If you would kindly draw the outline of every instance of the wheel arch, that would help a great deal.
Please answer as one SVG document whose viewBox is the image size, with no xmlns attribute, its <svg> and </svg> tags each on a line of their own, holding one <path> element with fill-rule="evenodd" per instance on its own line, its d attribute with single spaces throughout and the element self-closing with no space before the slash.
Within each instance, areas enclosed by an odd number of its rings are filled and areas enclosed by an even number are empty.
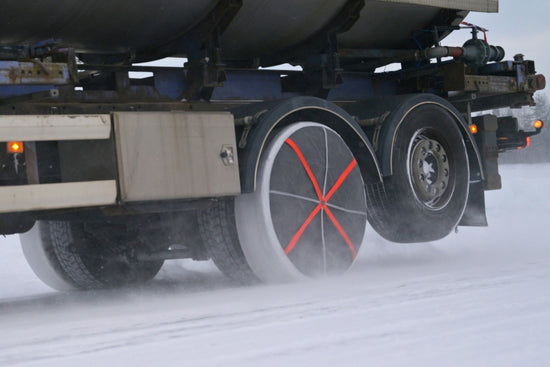
<svg viewBox="0 0 550 367">
<path fill-rule="evenodd" d="M 396 137 L 403 121 L 414 109 L 427 104 L 437 105 L 446 111 L 453 119 L 456 123 L 462 135 L 467 153 L 469 166 L 469 193 L 462 217 L 457 225 L 474 226 L 487 226 L 487 221 L 485 207 L 483 183 L 485 178 L 481 154 L 467 123 L 460 113 L 451 103 L 440 97 L 430 94 L 418 94 L 405 97 L 401 104 L 395 111 L 395 116 L 388 116 L 388 122 L 385 126 L 386 130 L 382 129 L 381 133 L 382 141 L 379 158 L 384 176 L 393 175 L 393 157 Z"/>
<path fill-rule="evenodd" d="M 444 109 L 455 121 L 463 137 L 468 154 L 470 173 L 470 182 L 484 180 L 484 175 L 481 154 L 476 144 L 473 136 L 466 121 L 462 118 L 460 113 L 451 103 L 440 97 L 430 94 L 415 94 L 401 97 L 396 100 L 394 107 L 386 118 L 380 134 L 381 143 L 378 151 L 378 155 L 382 171 L 384 176 L 391 176 L 393 173 L 393 155 L 396 137 L 400 127 L 407 116 L 415 109 L 421 106 L 428 104 L 436 105 Z"/>
<path fill-rule="evenodd" d="M 391 177 L 393 173 L 392 163 L 396 137 L 400 127 L 406 116 L 419 106 L 427 104 L 438 105 L 447 112 L 456 123 L 463 138 L 468 155 L 468 159 L 470 174 L 470 192 L 464 214 L 460 225 L 477 226 L 487 226 L 487 221 L 485 212 L 483 183 L 485 179 L 482 156 L 466 121 L 461 114 L 450 102 L 436 95 L 427 93 L 423 94 L 413 94 L 387 97 L 352 103 L 343 107 L 352 115 L 356 116 L 361 120 L 381 121 L 381 130 L 375 133 L 373 139 L 376 143 L 376 152 L 383 178 Z"/>
<path fill-rule="evenodd" d="M 247 136 L 245 145 L 239 149 L 239 157 L 242 192 L 247 193 L 254 192 L 256 188 L 257 178 L 261 156 L 267 145 L 269 139 L 278 129 L 299 121 L 314 121 L 330 127 L 340 134 L 356 158 L 362 174 L 365 181 L 382 181 L 382 174 L 376 154 L 370 140 L 350 114 L 343 109 L 321 98 L 300 96 L 281 101 L 262 103 L 251 105 L 241 110 L 234 111 L 235 118 L 261 114 Z"/>
</svg>

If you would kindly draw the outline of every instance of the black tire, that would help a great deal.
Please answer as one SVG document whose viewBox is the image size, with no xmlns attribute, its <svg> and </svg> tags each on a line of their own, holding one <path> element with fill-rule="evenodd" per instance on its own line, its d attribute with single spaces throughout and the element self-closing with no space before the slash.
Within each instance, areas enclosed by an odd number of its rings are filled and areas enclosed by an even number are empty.
<svg viewBox="0 0 550 367">
<path fill-rule="evenodd" d="M 158 272 L 163 264 L 163 260 L 141 262 L 136 260 L 114 258 L 113 249 L 99 242 L 96 238 L 85 231 L 83 223 L 60 221 L 38 221 L 31 231 L 20 236 L 24 255 L 35 274 L 45 283 L 54 289 L 65 291 L 79 289 L 92 289 L 111 288 L 145 282 L 152 279 Z"/>
<path fill-rule="evenodd" d="M 235 223 L 234 204 L 234 198 L 228 198 L 226 199 L 220 199 L 210 208 L 199 212 L 198 217 L 200 235 L 207 249 L 208 254 L 220 271 L 230 279 L 240 284 L 250 284 L 257 283 L 259 280 L 251 269 L 241 249 Z"/>
<path fill-rule="evenodd" d="M 437 103 L 420 103 L 403 116 L 394 134 L 382 138 L 394 140 L 391 160 L 393 175 L 385 180 L 383 187 L 376 186 L 366 187 L 370 204 L 369 220 L 374 229 L 382 236 L 390 241 L 402 243 L 422 242 L 438 240 L 449 234 L 458 224 L 463 214 L 467 202 L 469 186 L 469 164 L 467 152 L 463 137 L 455 119 L 447 110 Z"/>
</svg>

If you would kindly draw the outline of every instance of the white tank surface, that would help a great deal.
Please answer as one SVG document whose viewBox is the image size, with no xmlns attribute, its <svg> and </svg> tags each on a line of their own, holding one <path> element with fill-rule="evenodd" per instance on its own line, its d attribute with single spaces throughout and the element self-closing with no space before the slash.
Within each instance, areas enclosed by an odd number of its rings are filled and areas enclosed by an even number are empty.
<svg viewBox="0 0 550 367">
<path fill-rule="evenodd" d="M 363 49 L 374 48 L 397 49 L 411 46 L 413 32 L 438 25 L 457 25 L 469 11 L 498 12 L 498 0 L 276 0 L 113 0 L 109 1 L 97 0 L 19 0 L 3 3 L 0 15 L 0 46 L 30 44 L 50 39 L 57 40 L 64 46 L 74 48 L 78 53 L 98 54 L 124 54 L 133 55 L 135 60 L 153 59 L 171 55 L 184 55 L 194 40 L 201 44 L 204 28 L 197 32 L 197 26 L 218 17 L 230 14 L 221 34 L 221 47 L 225 58 L 236 60 L 275 55 L 291 47 L 300 45 L 312 38 L 341 16 L 344 9 L 357 9 L 355 14 L 345 15 L 356 19 L 350 29 L 338 35 L 339 47 Z"/>
</svg>

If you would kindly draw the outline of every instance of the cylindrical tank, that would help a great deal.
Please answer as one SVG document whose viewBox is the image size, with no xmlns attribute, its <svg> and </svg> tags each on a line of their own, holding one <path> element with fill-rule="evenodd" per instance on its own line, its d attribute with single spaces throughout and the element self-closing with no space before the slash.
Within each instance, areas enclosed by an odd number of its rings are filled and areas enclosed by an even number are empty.
<svg viewBox="0 0 550 367">
<path fill-rule="evenodd" d="M 5 2 L 0 13 L 0 45 L 30 43 L 52 39 L 61 40 L 62 44 L 74 48 L 80 53 L 103 54 L 132 53 L 140 60 L 166 56 L 166 52 L 156 55 L 155 51 L 184 35 L 208 15 L 218 5 L 218 0 L 79 0 L 18 0 Z M 232 60 L 247 59 L 257 56 L 274 55 L 291 46 L 300 44 L 319 31 L 341 12 L 349 0 L 243 0 L 243 5 L 222 36 L 221 40 L 224 57 Z M 349 31 L 339 35 L 340 46 L 350 48 L 391 48 L 410 47 L 413 32 L 431 26 L 436 18 L 441 22 L 441 10 L 449 1 L 424 1 L 366 0 L 359 19 Z M 466 12 L 462 12 L 460 16 L 443 18 L 449 25 L 458 22 Z M 470 1 L 454 1 L 465 9 Z"/>
<path fill-rule="evenodd" d="M 216 6 L 217 0 L 91 0 L 19 0 L 3 2 L 0 12 L 0 43 L 4 45 L 39 42 L 50 39 L 62 41 L 64 45 L 72 47 L 81 52 L 94 53 L 124 53 L 130 51 L 145 52 L 163 45 L 183 34 L 205 17 Z"/>
<path fill-rule="evenodd" d="M 316 33 L 329 23 L 343 8 L 348 0 L 292 0 L 288 1 L 258 0 L 245 0 L 242 7 L 222 37 L 224 55 L 232 59 L 245 58 L 276 53 L 288 47 L 307 40 L 307 38 Z"/>
</svg>

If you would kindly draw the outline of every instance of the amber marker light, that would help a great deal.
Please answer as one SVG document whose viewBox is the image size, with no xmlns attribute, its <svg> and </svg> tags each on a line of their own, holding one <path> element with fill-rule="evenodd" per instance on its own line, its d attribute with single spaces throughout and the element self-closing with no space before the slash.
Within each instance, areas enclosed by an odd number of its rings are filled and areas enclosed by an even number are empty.
<svg viewBox="0 0 550 367">
<path fill-rule="evenodd" d="M 531 143 L 531 139 L 530 137 L 526 137 L 526 143 L 524 147 L 521 147 L 521 146 L 517 148 L 518 150 L 525 149 L 529 147 L 530 147 Z"/>
<path fill-rule="evenodd" d="M 473 124 L 469 126 L 470 131 L 472 134 L 476 134 L 478 133 L 478 129 L 477 125 Z"/>
<path fill-rule="evenodd" d="M 7 143 L 7 152 L 10 153 L 23 153 L 24 151 L 24 146 L 23 142 L 19 141 L 12 141 Z"/>
<path fill-rule="evenodd" d="M 540 120 L 536 120 L 533 124 L 533 125 L 535 128 L 536 129 L 541 129 L 544 125 L 544 123 Z"/>
</svg>

